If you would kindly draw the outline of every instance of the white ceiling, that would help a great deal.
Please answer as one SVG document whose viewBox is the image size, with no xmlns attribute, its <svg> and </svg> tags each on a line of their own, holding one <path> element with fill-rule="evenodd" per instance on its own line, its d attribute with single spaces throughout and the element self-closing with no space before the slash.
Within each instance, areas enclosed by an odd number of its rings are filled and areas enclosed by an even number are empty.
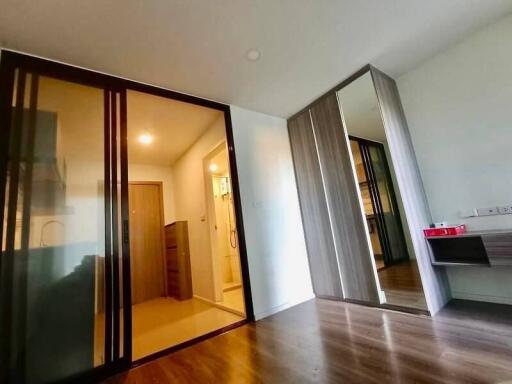
<svg viewBox="0 0 512 384">
<path fill-rule="evenodd" d="M 162 86 L 278 116 L 289 116 L 365 64 L 370 62 L 393 76 L 399 75 L 473 31 L 512 11 L 512 0 L 228 0 L 117 0 L 94 0 L 80 1 L 58 0 L 0 0 L 0 43 L 7 47 Z M 252 63 L 245 58 L 247 50 L 255 48 L 261 51 L 261 59 Z"/>
<path fill-rule="evenodd" d="M 127 91 L 127 121 L 128 159 L 130 163 L 153 165 L 170 166 L 184 154 L 217 119 L 223 118 L 224 114 L 220 111 L 161 97 L 133 91 Z M 142 144 L 139 140 L 139 135 L 148 133 L 154 140 L 149 144 Z"/>
<path fill-rule="evenodd" d="M 128 136 L 128 159 L 130 164 L 170 166 L 190 148 L 217 119 L 223 119 L 223 112 L 191 104 L 129 90 L 127 94 L 128 114 L 127 124 Z M 102 161 L 104 152 L 103 105 L 103 92 L 99 89 L 48 78 L 41 77 L 38 92 L 38 110 L 56 112 L 59 119 L 62 155 L 66 157 L 83 158 L 90 160 Z M 142 144 L 138 139 L 142 133 L 149 133 L 154 140 L 149 144 Z"/>
</svg>

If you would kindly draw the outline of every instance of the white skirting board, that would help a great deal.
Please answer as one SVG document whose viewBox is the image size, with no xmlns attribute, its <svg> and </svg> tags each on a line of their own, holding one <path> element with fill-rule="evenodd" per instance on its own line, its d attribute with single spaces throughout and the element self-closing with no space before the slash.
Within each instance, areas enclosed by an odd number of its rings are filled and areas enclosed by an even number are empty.
<svg viewBox="0 0 512 384">
<path fill-rule="evenodd" d="M 285 303 L 280 305 L 261 312 L 255 313 L 255 320 L 260 320 L 264 318 L 272 315 L 300 304 L 313 299 L 316 297 L 313 295 L 309 296 L 311 297 L 306 297 L 300 300 Z"/>
</svg>

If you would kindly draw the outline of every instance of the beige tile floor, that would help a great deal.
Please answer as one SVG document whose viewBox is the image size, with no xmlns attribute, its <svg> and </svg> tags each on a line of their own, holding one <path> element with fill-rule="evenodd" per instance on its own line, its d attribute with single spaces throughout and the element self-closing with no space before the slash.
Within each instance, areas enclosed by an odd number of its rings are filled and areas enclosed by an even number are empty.
<svg viewBox="0 0 512 384">
<path fill-rule="evenodd" d="M 189 300 L 180 301 L 168 297 L 160 298 L 137 304 L 132 307 L 133 339 L 133 361 L 205 334 L 240 321 L 243 317 L 218 308 L 213 305 L 194 298 Z"/>
<path fill-rule="evenodd" d="M 180 301 L 167 297 L 162 297 L 132 306 L 133 361 L 141 358 L 229 325 L 244 319 L 244 317 L 219 308 L 214 305 L 198 299 Z M 98 314 L 96 318 L 95 331 L 95 351 L 94 362 L 96 367 L 104 363 L 104 314 Z M 244 309 L 242 289 L 234 289 L 224 296 L 226 305 L 240 313 L 245 313 Z"/>
<path fill-rule="evenodd" d="M 245 308 L 244 304 L 243 291 L 241 287 L 238 288 L 227 290 L 223 292 L 223 301 L 219 301 L 217 304 L 227 308 L 235 311 L 241 314 L 245 314 Z"/>
</svg>

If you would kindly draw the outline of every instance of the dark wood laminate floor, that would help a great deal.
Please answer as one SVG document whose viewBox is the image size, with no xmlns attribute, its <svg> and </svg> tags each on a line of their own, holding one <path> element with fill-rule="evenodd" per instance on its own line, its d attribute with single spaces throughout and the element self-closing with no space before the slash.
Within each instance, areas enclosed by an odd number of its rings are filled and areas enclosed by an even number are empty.
<svg viewBox="0 0 512 384">
<path fill-rule="evenodd" d="M 424 310 L 428 310 L 421 282 L 421 279 L 417 265 L 415 260 L 411 260 L 377 270 L 380 284 L 386 295 L 387 303 L 399 306 Z"/>
<path fill-rule="evenodd" d="M 512 379 L 512 309 L 508 306 L 493 306 L 454 301 L 435 318 L 404 314 L 350 304 L 315 299 L 260 321 L 242 327 L 151 362 L 108 380 L 108 384 L 191 383 L 428 383 L 503 383 Z"/>
</svg>

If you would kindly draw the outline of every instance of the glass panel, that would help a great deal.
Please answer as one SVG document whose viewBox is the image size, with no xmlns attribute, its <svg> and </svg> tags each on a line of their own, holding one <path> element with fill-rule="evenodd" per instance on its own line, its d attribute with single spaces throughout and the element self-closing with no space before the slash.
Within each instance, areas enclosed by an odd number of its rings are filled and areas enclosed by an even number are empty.
<svg viewBox="0 0 512 384">
<path fill-rule="evenodd" d="M 379 196 L 380 204 L 388 241 L 389 241 L 391 262 L 395 262 L 401 260 L 405 260 L 409 258 L 402 229 L 401 221 L 390 175 L 385 155 L 384 149 L 379 146 L 369 145 L 368 150 L 377 188 L 377 192 Z"/>
<path fill-rule="evenodd" d="M 359 143 L 354 140 L 350 140 L 350 144 L 356 170 L 356 174 L 362 199 L 364 211 L 367 223 L 372 249 L 378 268 L 383 266 L 383 248 L 381 244 L 381 240 L 379 235 L 377 218 L 375 214 L 370 191 L 370 185 L 367 177 Z"/>
<path fill-rule="evenodd" d="M 104 197 L 104 145 L 103 90 L 31 74 L 26 77 L 24 95 L 16 96 L 21 90 L 20 74 L 14 97 L 12 127 L 9 154 L 9 192 L 6 200 L 9 207 L 4 216 L 5 229 L 2 253 L 2 276 L 13 275 L 14 279 L 2 281 L 4 292 L 2 296 L 3 320 L 2 329 L 11 336 L 8 343 L 2 343 L 2 352 L 8 363 L 8 382 L 44 383 L 56 381 L 91 369 L 104 363 L 104 272 L 105 250 Z"/>
</svg>

